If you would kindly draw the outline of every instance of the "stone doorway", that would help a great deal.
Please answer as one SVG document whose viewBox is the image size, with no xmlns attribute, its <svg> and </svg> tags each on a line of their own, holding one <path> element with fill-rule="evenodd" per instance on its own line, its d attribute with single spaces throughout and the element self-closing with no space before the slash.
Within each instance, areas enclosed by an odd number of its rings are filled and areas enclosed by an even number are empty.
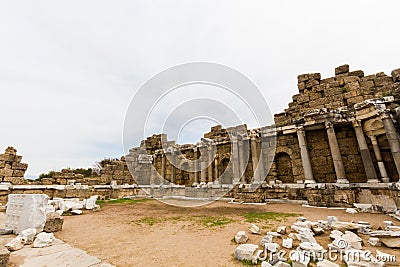
<svg viewBox="0 0 400 267">
<path fill-rule="evenodd" d="M 283 182 L 284 183 L 293 183 L 294 181 L 292 166 L 292 162 L 291 158 L 288 153 L 283 152 L 279 152 L 276 156 L 276 157 L 277 179 Z"/>
</svg>

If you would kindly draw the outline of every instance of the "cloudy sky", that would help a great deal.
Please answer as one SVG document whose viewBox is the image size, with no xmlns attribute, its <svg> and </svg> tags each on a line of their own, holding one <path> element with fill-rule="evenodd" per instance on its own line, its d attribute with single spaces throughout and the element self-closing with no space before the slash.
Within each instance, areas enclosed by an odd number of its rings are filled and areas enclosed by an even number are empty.
<svg viewBox="0 0 400 267">
<path fill-rule="evenodd" d="M 281 112 L 297 91 L 296 78 L 299 73 L 321 72 L 324 77 L 332 76 L 336 66 L 348 63 L 352 70 L 362 69 L 368 74 L 384 71 L 389 75 L 392 70 L 400 67 L 399 53 L 400 39 L 398 34 L 400 2 L 396 1 L 234 1 L 230 0 L 174 1 L 166 0 L 88 1 L 8 1 L 0 0 L 0 100 L 1 127 L 0 132 L 0 150 L 13 145 L 29 164 L 27 175 L 37 175 L 42 172 L 65 167 L 91 167 L 95 161 L 107 157 L 120 157 L 123 153 L 122 135 L 125 113 L 132 98 L 140 86 L 152 76 L 169 67 L 187 62 L 200 61 L 213 62 L 229 66 L 248 76 L 259 88 L 266 98 L 273 113 Z M 192 136 L 183 138 L 184 141 L 197 140 L 205 123 L 192 124 Z"/>
</svg>

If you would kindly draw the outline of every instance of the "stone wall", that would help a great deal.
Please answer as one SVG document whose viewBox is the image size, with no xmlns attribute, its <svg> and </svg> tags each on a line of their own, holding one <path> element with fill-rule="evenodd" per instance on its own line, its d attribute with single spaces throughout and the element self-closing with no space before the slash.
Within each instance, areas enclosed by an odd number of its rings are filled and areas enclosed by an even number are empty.
<svg viewBox="0 0 400 267">
<path fill-rule="evenodd" d="M 13 184 L 24 184 L 24 175 L 29 165 L 25 163 L 21 163 L 23 157 L 17 154 L 17 150 L 12 147 L 8 147 L 3 154 L 0 154 L 0 177 L 2 182 L 9 182 Z"/>
<path fill-rule="evenodd" d="M 114 159 L 107 161 L 101 169 L 100 174 L 100 179 L 98 180 L 98 184 L 103 185 L 109 184 L 113 181 L 117 181 L 115 182 L 120 185 L 125 184 L 133 184 L 134 182 L 133 178 L 128 169 L 125 159 L 125 157 L 121 157 L 121 159 Z"/>
<path fill-rule="evenodd" d="M 274 116 L 275 125 L 249 130 L 245 124 L 225 129 L 220 126 L 215 126 L 196 144 L 177 145 L 164 134 L 154 135 L 141 142 L 141 146 L 130 150 L 127 161 L 135 179 L 141 179 L 140 184 L 161 184 L 170 183 L 188 186 L 205 185 L 211 183 L 229 184 L 235 181 L 245 184 L 251 183 L 257 175 L 269 183 L 307 183 L 311 182 L 324 183 L 359 183 L 394 182 L 399 180 L 400 162 L 399 139 L 400 87 L 400 69 L 394 70 L 390 76 L 381 73 L 365 76 L 363 71 L 350 71 L 348 64 L 336 68 L 334 77 L 322 79 L 319 73 L 302 74 L 298 76 L 298 87 L 299 93 L 293 96 L 293 100 L 285 111 Z M 216 155 L 212 162 L 208 162 L 212 141 L 216 146 Z M 203 162 L 209 166 L 205 169 L 200 171 Z M 199 159 L 201 163 L 193 163 L 193 159 Z M 256 173 L 256 164 L 262 165 Z"/>
</svg>

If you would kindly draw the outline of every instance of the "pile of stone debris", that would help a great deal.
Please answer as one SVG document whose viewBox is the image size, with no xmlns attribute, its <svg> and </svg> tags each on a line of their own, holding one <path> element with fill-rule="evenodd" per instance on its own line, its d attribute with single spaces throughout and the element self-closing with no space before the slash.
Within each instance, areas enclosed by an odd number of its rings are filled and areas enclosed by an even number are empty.
<svg viewBox="0 0 400 267">
<path fill-rule="evenodd" d="M 240 261 L 252 262 L 254 264 L 261 262 L 261 267 L 308 267 L 310 262 L 315 262 L 317 267 L 340 267 L 334 260 L 342 259 L 347 266 L 383 267 L 385 263 L 396 261 L 395 255 L 391 255 L 377 250 L 375 256 L 369 251 L 363 248 L 363 241 L 359 235 L 365 235 L 369 236 L 368 243 L 372 246 L 381 246 L 382 244 L 390 248 L 400 248 L 400 226 L 395 226 L 392 221 L 384 221 L 384 229 L 373 231 L 370 223 L 362 221 L 352 222 L 340 221 L 336 216 L 328 216 L 326 220 L 310 221 L 303 217 L 299 217 L 296 222 L 291 225 L 289 234 L 285 226 L 279 226 L 275 232 L 267 232 L 260 242 L 260 246 L 256 244 L 247 244 L 248 238 L 245 231 L 240 231 L 235 235 L 234 240 L 238 245 L 235 250 L 235 258 Z M 326 249 L 318 243 L 314 236 L 320 235 L 329 234 L 331 242 Z M 257 225 L 252 224 L 248 231 L 252 234 L 261 235 L 261 230 Z M 294 243 L 298 244 L 296 247 Z"/>
<path fill-rule="evenodd" d="M 33 248 L 39 248 L 51 246 L 55 240 L 53 232 L 61 231 L 64 219 L 61 215 L 66 213 L 75 214 L 82 214 L 82 209 L 97 211 L 99 207 L 96 203 L 98 196 L 92 196 L 81 201 L 77 198 L 64 199 L 60 198 L 55 198 L 50 201 L 48 196 L 44 194 L 10 194 L 8 197 L 8 202 L 6 206 L 6 217 L 5 228 L 0 229 L 0 235 L 13 234 L 18 235 L 4 246 L 10 251 L 15 251 L 24 247 L 24 245 L 32 245 Z M 1 247 L 0 266 L 4 265 L 3 263 L 8 261 L 9 253 Z"/>
</svg>

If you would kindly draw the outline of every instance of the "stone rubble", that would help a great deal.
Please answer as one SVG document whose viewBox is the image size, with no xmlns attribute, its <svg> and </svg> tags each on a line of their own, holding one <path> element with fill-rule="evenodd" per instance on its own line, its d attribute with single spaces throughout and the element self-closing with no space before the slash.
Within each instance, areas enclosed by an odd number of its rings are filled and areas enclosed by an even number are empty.
<svg viewBox="0 0 400 267">
<path fill-rule="evenodd" d="M 246 231 L 241 231 L 237 232 L 237 233 L 234 238 L 236 243 L 238 244 L 242 244 L 247 242 L 248 238 L 248 237 L 245 232 Z"/>
<path fill-rule="evenodd" d="M 53 233 L 49 233 L 41 232 L 43 233 L 39 233 L 33 243 L 33 247 L 36 248 L 40 248 L 52 245 L 52 244 L 54 240 L 54 235 Z"/>
<path fill-rule="evenodd" d="M 287 232 L 285 226 L 279 226 L 276 232 L 269 232 L 261 238 L 260 245 L 265 250 L 260 250 L 258 245 L 250 244 L 243 244 L 238 246 L 235 251 L 235 258 L 239 260 L 247 260 L 256 265 L 260 259 L 261 266 L 272 267 L 282 266 L 301 267 L 305 267 L 310 266 L 311 261 L 316 262 L 317 267 L 337 267 L 341 266 L 336 263 L 331 261 L 326 258 L 329 252 L 340 253 L 342 259 L 346 266 L 353 267 L 359 266 L 368 267 L 377 267 L 386 266 L 384 262 L 377 259 L 394 257 L 392 255 L 386 254 L 377 250 L 375 256 L 368 250 L 364 246 L 363 239 L 358 235 L 371 236 L 366 243 L 371 246 L 376 247 L 384 245 L 389 248 L 400 248 L 400 235 L 399 226 L 397 226 L 391 221 L 383 221 L 384 230 L 372 230 L 371 223 L 364 221 L 352 222 L 340 221 L 337 217 L 329 216 L 326 221 L 320 220 L 316 222 L 310 221 L 303 217 L 299 217 L 289 228 L 291 232 Z M 317 234 L 328 234 L 332 242 L 328 244 L 326 249 L 318 243 L 314 237 Z M 290 250 L 289 254 L 281 254 L 281 248 Z M 254 232 L 258 232 L 259 228 L 252 224 L 250 228 L 253 228 Z M 290 255 L 290 266 L 288 260 L 282 257 L 286 255 Z M 294 239 L 298 239 L 301 242 L 294 244 Z M 268 258 L 259 258 L 265 253 Z M 245 231 L 241 231 L 236 234 L 241 234 L 245 235 Z M 273 242 L 274 238 L 278 238 L 278 242 Z"/>
<path fill-rule="evenodd" d="M 261 230 L 260 229 L 257 225 L 253 224 L 252 223 L 249 229 L 249 232 L 253 234 L 257 234 L 259 235 L 261 234 Z"/>
</svg>

